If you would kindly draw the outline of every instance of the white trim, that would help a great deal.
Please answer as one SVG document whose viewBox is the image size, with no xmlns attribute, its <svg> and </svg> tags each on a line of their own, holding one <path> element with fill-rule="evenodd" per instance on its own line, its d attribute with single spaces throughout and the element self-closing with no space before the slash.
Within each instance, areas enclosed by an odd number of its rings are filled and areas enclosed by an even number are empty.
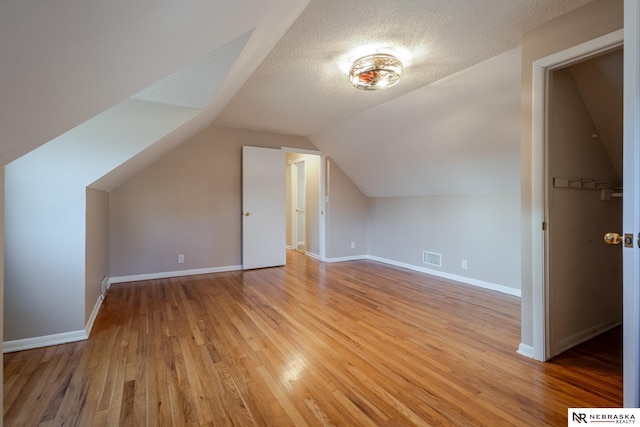
<svg viewBox="0 0 640 427">
<path fill-rule="evenodd" d="M 114 277 L 110 278 L 109 284 L 146 280 L 161 279 L 166 278 L 197 275 L 233 271 L 242 270 L 242 265 L 234 265 L 232 266 L 228 266 L 207 268 L 186 270 L 182 270 L 167 272 L 163 272 L 147 274 Z"/>
<path fill-rule="evenodd" d="M 624 30 L 620 29 L 579 44 L 564 50 L 534 61 L 534 68 L 536 64 L 547 69 L 554 69 L 563 68 L 576 62 L 581 61 L 599 54 L 608 51 L 621 45 L 624 39 Z"/>
<path fill-rule="evenodd" d="M 319 255 L 315 253 L 307 251 L 305 251 L 305 255 L 318 260 L 320 259 Z"/>
<path fill-rule="evenodd" d="M 326 199 L 325 195 L 327 182 L 326 177 L 326 167 L 327 163 L 324 155 L 320 155 L 320 172 L 319 205 L 319 222 L 318 226 L 319 238 L 319 259 L 324 261 L 326 257 Z"/>
<path fill-rule="evenodd" d="M 97 300 L 95 305 L 87 322 L 85 329 L 86 336 L 89 337 L 96 318 L 98 314 L 102 304 L 102 302 L 104 299 L 104 295 L 100 295 Z M 107 285 L 107 289 L 108 289 L 109 283 L 108 281 Z"/>
<path fill-rule="evenodd" d="M 542 224 L 546 217 L 545 188 L 545 145 L 546 125 L 545 121 L 547 93 L 546 78 L 548 71 L 611 49 L 622 44 L 625 31 L 621 29 L 537 60 L 533 62 L 532 93 L 532 149 L 531 220 L 531 246 L 532 256 L 531 263 L 532 273 L 531 277 L 532 289 L 532 335 L 535 360 L 545 361 L 549 358 L 548 331 L 548 292 L 546 264 L 545 233 L 542 229 Z"/>
<path fill-rule="evenodd" d="M 329 263 L 344 262 L 352 261 L 365 260 L 369 259 L 367 255 L 357 255 L 355 256 L 338 257 L 332 258 L 327 258 L 326 257 L 325 262 Z"/>
<path fill-rule="evenodd" d="M 281 147 L 281 150 L 288 152 L 304 154 L 315 155 L 321 156 L 321 152 L 317 150 L 304 149 L 292 147 Z"/>
<path fill-rule="evenodd" d="M 300 179 L 298 166 L 304 164 L 304 183 L 305 211 L 304 215 L 305 219 L 305 240 L 302 242 L 306 251 L 308 235 L 306 237 L 306 223 L 307 219 L 306 208 L 306 190 L 307 164 L 306 159 L 304 157 L 290 162 L 290 200 L 291 204 L 290 208 L 291 228 L 290 232 L 292 245 L 294 245 L 294 249 L 298 250 L 300 247 L 298 228 L 299 228 L 298 218 L 299 191 L 300 191 L 298 183 Z"/>
<path fill-rule="evenodd" d="M 10 341 L 5 341 L 3 344 L 3 352 L 7 353 L 31 349 L 50 346 L 63 344 L 85 340 L 88 338 L 87 332 L 84 330 L 75 331 L 25 339 Z"/>
<path fill-rule="evenodd" d="M 532 346 L 522 343 L 520 343 L 517 353 L 521 355 L 529 358 L 534 359 L 534 350 Z"/>
<path fill-rule="evenodd" d="M 637 0 L 624 0 L 624 11 L 625 50 L 624 55 L 624 106 L 623 149 L 624 153 L 623 170 L 623 233 L 633 233 L 635 239 L 640 230 L 640 141 L 640 4 Z M 628 407 L 640 407 L 640 250 L 638 241 L 634 248 L 623 248 L 623 406 Z"/>
<path fill-rule="evenodd" d="M 388 264 L 440 277 L 478 287 L 503 293 L 518 297 L 521 297 L 521 290 L 502 285 L 492 283 L 440 271 L 417 266 L 388 259 L 372 256 L 368 256 L 367 259 Z"/>
</svg>

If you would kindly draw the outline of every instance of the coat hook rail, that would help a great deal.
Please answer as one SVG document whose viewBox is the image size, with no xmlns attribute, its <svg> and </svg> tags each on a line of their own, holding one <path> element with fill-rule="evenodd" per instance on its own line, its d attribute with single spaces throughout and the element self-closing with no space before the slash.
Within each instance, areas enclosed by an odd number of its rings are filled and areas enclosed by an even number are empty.
<svg viewBox="0 0 640 427">
<path fill-rule="evenodd" d="M 586 189 L 599 190 L 606 189 L 610 188 L 608 181 L 604 180 L 593 179 L 579 178 L 565 178 L 553 177 L 553 186 L 556 188 Z"/>
</svg>

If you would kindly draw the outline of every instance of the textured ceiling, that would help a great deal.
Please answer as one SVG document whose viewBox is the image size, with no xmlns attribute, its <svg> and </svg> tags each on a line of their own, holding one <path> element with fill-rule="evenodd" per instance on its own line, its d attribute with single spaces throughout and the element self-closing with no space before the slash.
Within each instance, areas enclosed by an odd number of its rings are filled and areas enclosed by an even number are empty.
<svg viewBox="0 0 640 427">
<path fill-rule="evenodd" d="M 592 0 L 306 0 L 252 0 L 191 2 L 186 5 L 169 0 L 94 0 L 61 0 L 55 4 L 10 0 L 0 3 L 0 57 L 2 73 L 0 80 L 0 124 L 4 138 L 0 147 L 0 162 L 4 165 L 135 94 L 138 99 L 202 108 L 201 113 L 110 173 L 103 189 L 111 188 L 210 124 L 306 136 L 339 165 L 367 196 L 384 196 L 518 191 L 519 169 L 519 47 L 523 33 Z M 404 77 L 398 85 L 384 92 L 360 91 L 350 85 L 346 73 L 353 59 L 373 51 L 395 53 L 405 63 Z"/>
<path fill-rule="evenodd" d="M 467 69 L 351 117 L 313 135 L 310 139 L 324 153 L 328 153 L 366 195 L 371 197 L 458 194 L 517 193 L 520 187 L 520 48 L 497 56 Z"/>
<path fill-rule="evenodd" d="M 308 136 L 350 116 L 412 91 L 520 45 L 522 34 L 551 19 L 585 4 L 590 0 L 374 0 L 312 0 L 294 24 L 217 118 L 217 124 Z M 351 86 L 346 75 L 350 61 L 372 50 L 395 51 L 405 62 L 404 77 L 396 87 L 383 92 L 359 91 Z"/>
<path fill-rule="evenodd" d="M 249 39 L 251 32 L 247 32 L 240 37 L 199 59 L 132 96 L 133 99 L 169 104 L 198 109 L 206 109 L 224 80 L 233 64 Z"/>
</svg>

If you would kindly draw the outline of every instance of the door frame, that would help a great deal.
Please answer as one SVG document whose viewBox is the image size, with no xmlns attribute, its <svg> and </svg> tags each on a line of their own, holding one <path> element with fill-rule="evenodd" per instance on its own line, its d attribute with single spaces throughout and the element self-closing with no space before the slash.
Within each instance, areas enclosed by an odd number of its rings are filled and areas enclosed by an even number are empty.
<svg viewBox="0 0 640 427">
<path fill-rule="evenodd" d="M 291 236 L 293 248 L 294 250 L 298 250 L 299 235 L 298 230 L 298 214 L 297 216 L 299 188 L 298 184 L 299 180 L 299 173 L 298 164 L 303 163 L 305 166 L 305 177 L 304 181 L 306 186 L 306 158 L 291 161 L 291 207 L 290 205 L 291 213 Z M 307 241 L 306 230 L 305 233 L 305 254 L 307 251 Z M 306 215 L 306 205 L 305 207 L 305 217 Z M 306 197 L 306 188 L 305 189 L 305 199 Z"/>
<path fill-rule="evenodd" d="M 546 173 L 547 163 L 546 155 L 548 94 L 548 80 L 549 72 L 587 59 L 594 56 L 621 47 L 624 39 L 623 30 L 618 30 L 540 59 L 533 62 L 532 149 L 532 282 L 533 320 L 533 358 L 544 362 L 550 358 L 549 303 L 548 248 L 547 243 L 546 223 L 548 212 Z"/>
<path fill-rule="evenodd" d="M 634 247 L 623 249 L 623 350 L 623 402 L 625 407 L 638 407 L 640 403 L 640 311 L 640 237 L 637 233 L 640 228 L 640 174 L 638 167 L 640 160 L 640 6 L 636 0 L 625 0 L 624 29 L 618 30 L 533 62 L 532 181 L 532 281 L 533 359 L 548 361 L 549 354 L 548 307 L 549 299 L 546 238 L 544 223 L 547 217 L 546 182 L 546 143 L 547 79 L 549 71 L 625 45 L 624 62 L 624 137 L 623 218 L 623 232 L 634 232 Z"/>
<path fill-rule="evenodd" d="M 624 33 L 625 43 L 624 66 L 624 107 L 623 150 L 624 154 L 623 167 L 624 171 L 623 192 L 623 233 L 633 233 L 634 246 L 630 248 L 623 248 L 623 262 L 624 266 L 623 279 L 624 284 L 623 297 L 624 302 L 623 317 L 624 326 L 623 333 L 623 403 L 625 407 L 640 407 L 640 259 L 640 116 L 640 3 L 636 0 L 624 0 Z"/>
<path fill-rule="evenodd" d="M 286 152 L 302 154 L 316 155 L 319 156 L 320 162 L 319 190 L 318 192 L 319 196 L 318 205 L 319 209 L 318 216 L 318 231 L 319 259 L 322 261 L 326 261 L 326 158 L 321 152 L 316 150 L 302 149 L 291 147 L 282 147 L 281 149 Z"/>
</svg>

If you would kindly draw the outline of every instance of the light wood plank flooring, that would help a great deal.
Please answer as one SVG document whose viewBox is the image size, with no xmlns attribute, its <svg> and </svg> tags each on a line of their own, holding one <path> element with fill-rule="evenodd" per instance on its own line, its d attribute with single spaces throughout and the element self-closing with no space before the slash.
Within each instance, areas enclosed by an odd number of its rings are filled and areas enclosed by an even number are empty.
<svg viewBox="0 0 640 427">
<path fill-rule="evenodd" d="M 4 426 L 171 426 L 194 425 L 221 426 L 393 426 L 416 425 L 468 426 L 566 426 L 567 407 L 609 407 L 622 405 L 621 334 L 619 328 L 544 364 L 516 355 L 520 334 L 520 302 L 516 298 L 369 261 L 326 264 L 296 253 L 288 253 L 287 267 L 112 285 L 88 341 L 8 354 L 4 356 Z"/>
</svg>

